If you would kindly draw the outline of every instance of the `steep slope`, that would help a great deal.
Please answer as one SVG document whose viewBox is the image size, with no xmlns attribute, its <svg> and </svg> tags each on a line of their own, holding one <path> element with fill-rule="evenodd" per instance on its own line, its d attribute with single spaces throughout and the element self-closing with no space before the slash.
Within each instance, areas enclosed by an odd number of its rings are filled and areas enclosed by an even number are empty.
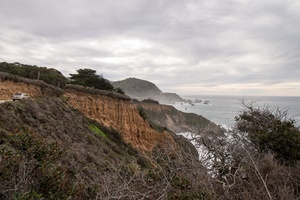
<svg viewBox="0 0 300 200">
<path fill-rule="evenodd" d="M 69 85 L 65 89 L 64 96 L 70 105 L 84 113 L 88 117 L 97 121 L 105 126 L 120 132 L 125 142 L 132 145 L 136 149 L 147 152 L 151 152 L 154 147 L 158 145 L 166 147 L 168 146 L 175 151 L 178 147 L 175 141 L 178 137 L 167 131 L 159 132 L 153 129 L 150 124 L 141 117 L 136 105 L 132 104 L 131 99 L 127 96 L 116 93 Z M 5 73 L 0 73 L 0 83 L 1 81 L 0 99 L 10 99 L 12 94 L 16 92 L 25 92 L 29 94 L 32 99 L 44 97 L 59 96 L 63 94 L 63 91 L 50 85 L 43 83 L 45 82 L 27 79 Z M 173 131 L 177 132 L 177 130 L 170 126 L 163 124 L 157 123 L 157 125 L 161 125 L 168 128 Z M 157 121 L 165 120 L 163 118 L 158 118 Z"/>
<path fill-rule="evenodd" d="M 177 199 L 183 197 L 196 198 L 205 195 L 205 186 L 194 181 L 196 174 L 199 179 L 204 180 L 205 176 L 200 164 L 187 147 L 191 144 L 186 140 L 174 137 L 177 142 L 170 137 L 166 137 L 166 133 L 151 132 L 147 130 L 142 133 L 151 135 L 136 135 L 136 139 L 129 137 L 129 133 L 119 133 L 111 127 L 107 128 L 99 123 L 86 117 L 79 111 L 68 105 L 73 101 L 72 94 L 67 93 L 68 103 L 59 98 L 40 98 L 36 100 L 29 99 L 16 102 L 7 102 L 0 105 L 0 199 L 117 199 Z M 99 114 L 94 116 L 96 120 L 101 121 L 102 116 L 105 123 L 114 126 L 122 131 L 131 129 L 121 129 L 121 124 L 127 128 L 129 121 L 133 126 L 140 125 L 143 129 L 149 127 L 137 117 L 131 117 L 126 114 L 135 115 L 134 107 L 128 110 L 124 107 L 128 102 L 120 102 L 112 97 L 98 98 L 92 95 L 87 95 L 88 103 L 98 104 Z M 176 152 L 171 150 L 158 138 L 162 138 L 173 141 L 171 144 L 176 146 L 185 145 L 185 148 Z M 82 101 L 84 97 L 80 96 L 80 92 L 75 92 L 78 101 L 85 105 Z M 104 104 L 115 100 L 117 105 L 108 106 Z M 106 118 L 119 120 L 119 125 Z M 92 116 L 93 110 L 89 109 L 86 114 Z M 111 116 L 107 113 L 103 116 L 101 112 L 112 112 Z M 135 150 L 128 142 L 138 149 L 143 148 L 139 151 Z M 131 119 L 122 121 L 122 117 Z M 134 129 L 142 131 L 142 129 L 135 127 Z M 156 148 L 153 144 L 149 142 L 156 142 Z M 121 113 L 117 113 L 116 106 Z M 105 103 L 99 104 L 100 100 Z M 151 146 L 152 152 L 148 151 Z M 123 141 L 124 136 L 127 141 Z"/>
<path fill-rule="evenodd" d="M 160 126 L 165 127 L 172 131 L 176 133 L 180 133 L 189 132 L 196 134 L 215 135 L 223 135 L 224 131 L 221 127 L 212 122 L 200 115 L 192 113 L 185 113 L 178 110 L 172 106 L 166 105 L 138 102 L 137 107 L 141 106 L 143 109 L 148 119 L 153 123 Z"/>
<path fill-rule="evenodd" d="M 118 163 L 126 162 L 130 162 L 139 154 L 124 143 L 116 132 L 110 131 L 103 126 L 87 118 L 81 113 L 64 103 L 61 99 L 55 98 L 48 98 L 37 101 L 31 100 L 27 100 L 16 102 L 8 102 L 0 105 L 0 149 L 2 161 L 0 167 L 1 176 L 0 181 L 0 198 L 9 197 L 12 193 L 35 191 L 44 195 L 49 198 L 49 192 L 54 192 L 52 199 L 62 198 L 67 199 L 63 196 L 60 196 L 60 192 L 66 193 L 71 192 L 71 188 L 79 190 L 81 187 L 83 193 L 88 192 L 89 188 L 92 189 L 93 185 L 84 186 L 92 182 L 101 181 L 99 175 L 107 169 L 111 168 Z M 70 195 L 74 200 L 78 194 L 78 199 L 84 198 L 85 194 L 75 193 Z M 61 191 L 58 187 L 62 189 L 67 191 Z M 58 158 L 52 161 L 53 157 Z M 60 157 L 59 152 L 63 153 Z"/>
<path fill-rule="evenodd" d="M 143 151 L 151 151 L 156 145 L 167 146 L 171 149 L 177 148 L 174 140 L 170 134 L 165 131 L 160 133 L 152 129 L 149 125 L 140 115 L 137 109 L 131 102 L 129 97 L 113 93 L 109 93 L 100 95 L 96 93 L 102 91 L 89 89 L 83 87 L 71 85 L 67 85 L 65 89 L 64 96 L 69 104 L 83 113 L 88 117 L 116 130 L 121 133 L 125 142 L 130 143 L 133 147 Z"/>
<path fill-rule="evenodd" d="M 3 72 L 0 72 L 0 99 L 3 100 L 10 100 L 13 93 L 22 92 L 29 94 L 29 96 L 33 98 L 49 96 L 60 96 L 63 94 L 63 90 L 60 89 L 51 85 L 47 84 L 42 81 L 35 80 L 24 78 L 7 73 Z"/>
</svg>

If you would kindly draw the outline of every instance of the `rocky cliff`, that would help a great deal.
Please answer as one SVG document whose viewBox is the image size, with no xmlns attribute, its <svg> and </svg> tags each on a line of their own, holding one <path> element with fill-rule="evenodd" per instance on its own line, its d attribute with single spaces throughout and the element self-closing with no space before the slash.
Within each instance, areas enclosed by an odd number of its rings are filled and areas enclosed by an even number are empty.
<svg viewBox="0 0 300 200">
<path fill-rule="evenodd" d="M 143 108 L 148 119 L 155 124 L 160 126 L 165 127 L 175 133 L 179 133 L 190 132 L 196 134 L 208 134 L 221 135 L 225 132 L 221 127 L 212 122 L 200 115 L 193 113 L 185 113 L 178 110 L 172 106 L 168 105 L 165 105 L 149 103 L 139 102 L 137 105 Z"/>
<path fill-rule="evenodd" d="M 143 106 L 146 111 L 147 109 L 147 115 L 151 117 L 152 124 L 149 124 L 140 114 L 136 104 L 132 103 L 130 97 L 116 93 L 71 85 L 67 85 L 63 91 L 40 81 L 36 81 L 22 78 L 2 73 L 0 81 L 0 100 L 10 99 L 12 94 L 16 92 L 27 92 L 33 99 L 38 97 L 49 96 L 59 96 L 63 94 L 63 97 L 69 105 L 84 113 L 87 117 L 97 121 L 105 126 L 117 131 L 122 135 L 124 141 L 136 149 L 146 152 L 151 152 L 155 146 L 162 146 L 175 150 L 179 147 L 176 141 L 183 139 L 168 131 L 169 130 L 176 132 L 182 132 L 194 130 L 190 125 L 188 121 L 193 118 L 188 119 L 185 114 L 178 111 L 173 106 L 165 106 L 157 104 L 144 104 Z M 156 125 L 166 127 L 167 129 L 160 129 L 160 132 L 153 128 L 153 123 Z M 199 118 L 197 122 L 200 122 L 207 127 L 208 122 L 199 120 L 204 118 Z"/>
<path fill-rule="evenodd" d="M 60 89 L 51 85 L 47 84 L 42 81 L 35 80 L 23 78 L 21 77 L 12 75 L 8 73 L 0 72 L 0 100 L 10 100 L 12 95 L 17 92 L 21 92 L 29 94 L 29 96 L 34 98 L 38 97 L 51 96 L 58 96 L 62 95 L 63 91 L 63 90 Z"/>
<path fill-rule="evenodd" d="M 146 152 L 156 144 L 174 144 L 174 140 L 166 133 L 160 133 L 150 129 L 147 124 L 136 113 L 136 108 L 127 105 L 131 102 L 117 95 L 111 94 L 101 95 L 94 93 L 88 95 L 80 91 L 69 90 L 63 98 L 51 97 L 25 100 L 13 102 L 7 102 L 0 104 L 0 199 L 102 199 L 194 199 L 203 196 L 201 182 L 194 182 L 205 178 L 201 164 L 192 152 L 176 151 L 157 147 L 151 152 Z M 95 119 L 120 129 L 122 134 L 86 117 L 79 109 L 87 108 L 87 114 Z M 175 145 L 184 146 L 187 151 L 191 144 L 186 140 L 180 140 Z M 78 110 L 74 109 L 71 104 L 78 105 Z M 94 113 L 93 108 L 99 108 L 98 112 Z M 120 128 L 122 123 L 126 128 Z M 125 136 L 128 143 L 123 141 Z M 130 144 L 135 145 L 135 149 Z M 111 121 L 116 120 L 120 122 Z"/>
<path fill-rule="evenodd" d="M 151 151 L 157 145 L 163 146 L 171 148 L 176 148 L 176 143 L 171 135 L 167 131 L 159 132 L 151 128 L 149 124 L 141 117 L 135 105 L 131 104 L 130 98 L 121 95 L 117 96 L 113 96 L 114 93 L 109 93 L 100 95 L 95 92 L 100 90 L 92 90 L 89 92 L 85 92 L 83 87 L 75 86 L 67 86 L 65 89 L 64 96 L 67 102 L 75 108 L 79 110 L 88 117 L 95 120 L 100 123 L 117 131 L 122 134 L 122 136 L 125 142 L 131 144 L 134 148 L 146 151 Z"/>
<path fill-rule="evenodd" d="M 54 88 L 32 80 L 0 78 L 1 88 L 0 99 L 8 97 L 16 91 L 29 93 L 32 98 L 21 101 L 0 104 L 0 158 L 2 159 L 0 167 L 0 199 L 11 199 L 17 195 L 23 199 L 35 199 L 39 198 L 52 199 L 123 199 L 124 195 L 130 199 L 180 199 L 184 197 L 190 199 L 198 198 L 203 187 L 195 181 L 205 178 L 197 152 L 190 142 L 182 136 L 178 136 L 165 129 L 154 129 L 152 124 L 142 116 L 137 107 L 128 96 L 115 93 L 71 85 L 67 85 L 64 90 L 64 94 L 57 98 L 50 95 L 59 95 Z M 12 192 L 11 188 L 16 188 Z"/>
</svg>

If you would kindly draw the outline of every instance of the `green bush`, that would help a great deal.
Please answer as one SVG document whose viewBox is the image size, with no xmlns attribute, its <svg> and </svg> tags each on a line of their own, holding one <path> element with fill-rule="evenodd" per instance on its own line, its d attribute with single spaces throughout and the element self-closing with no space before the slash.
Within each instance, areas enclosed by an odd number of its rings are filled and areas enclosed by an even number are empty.
<svg viewBox="0 0 300 200">
<path fill-rule="evenodd" d="M 281 111 L 278 109 L 272 109 L 269 107 L 256 107 L 252 104 L 247 104 L 249 105 L 245 105 L 245 109 L 240 115 L 236 117 L 236 127 L 238 131 L 245 134 L 248 139 L 255 144 L 256 147 L 261 151 L 267 152 L 270 151 L 275 154 L 278 159 L 284 162 L 291 163 L 300 160 L 300 134 L 299 127 L 295 127 L 295 120 L 288 118 L 286 111 Z"/>
<path fill-rule="evenodd" d="M 140 116 L 145 120 L 149 118 L 147 116 L 145 110 L 142 106 L 138 106 L 137 108 Z"/>
<path fill-rule="evenodd" d="M 39 80 L 41 80 L 48 84 L 58 87 L 63 88 L 67 82 L 67 78 L 62 75 L 62 73 L 52 68 L 41 67 L 16 63 L 9 63 L 4 62 L 0 63 L 0 70 L 1 72 L 5 72 L 22 77 L 30 79 Z"/>
<path fill-rule="evenodd" d="M 97 89 L 104 90 L 112 91 L 114 88 L 108 80 L 106 79 L 101 75 L 97 75 L 95 70 L 84 68 L 86 69 L 81 69 L 77 70 L 77 74 L 70 74 L 71 77 L 70 78 L 71 82 L 69 83 L 77 85 L 81 85 L 85 87 L 92 87 Z"/>
<path fill-rule="evenodd" d="M 101 136 L 105 138 L 107 138 L 107 135 L 99 129 L 97 125 L 93 124 L 89 124 L 89 127 L 88 127 L 91 131 L 97 135 Z"/>
<path fill-rule="evenodd" d="M 147 103 L 155 104 L 159 104 L 159 102 L 155 100 L 151 99 L 145 99 L 143 100 L 142 101 L 142 102 Z"/>
<path fill-rule="evenodd" d="M 115 90 L 114 91 L 120 94 L 125 94 L 125 93 L 122 88 L 118 87 L 113 89 Z"/>
</svg>

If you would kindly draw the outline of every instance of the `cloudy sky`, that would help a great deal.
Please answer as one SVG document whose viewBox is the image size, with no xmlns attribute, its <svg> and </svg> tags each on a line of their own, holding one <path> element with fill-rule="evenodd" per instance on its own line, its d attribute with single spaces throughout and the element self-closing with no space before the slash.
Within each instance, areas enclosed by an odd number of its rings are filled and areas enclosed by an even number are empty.
<svg viewBox="0 0 300 200">
<path fill-rule="evenodd" d="M 296 0 L 50 0 L 0 0 L 0 62 L 17 62 L 59 69 L 66 76 L 81 68 L 89 68 L 94 69 L 108 79 L 113 81 L 122 80 L 129 77 L 135 77 L 153 82 L 162 90 L 166 92 L 175 92 L 179 94 L 254 95 L 279 95 L 300 96 L 300 1 Z"/>
</svg>

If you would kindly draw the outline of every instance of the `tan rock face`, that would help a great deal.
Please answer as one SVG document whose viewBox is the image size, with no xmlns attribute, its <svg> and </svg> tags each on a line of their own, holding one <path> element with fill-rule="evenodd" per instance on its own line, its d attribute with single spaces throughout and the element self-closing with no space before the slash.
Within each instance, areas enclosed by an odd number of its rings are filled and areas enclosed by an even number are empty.
<svg viewBox="0 0 300 200">
<path fill-rule="evenodd" d="M 64 96 L 67 100 L 70 105 L 84 113 L 88 117 L 93 119 L 103 124 L 116 130 L 122 134 L 123 138 L 126 143 L 130 143 L 134 148 L 145 151 L 151 151 L 156 145 L 167 146 L 167 147 L 175 150 L 177 146 L 175 142 L 170 134 L 166 132 L 160 133 L 152 129 L 146 121 L 140 116 L 138 111 L 134 105 L 130 101 L 126 100 L 115 99 L 107 96 L 91 94 L 73 90 L 65 90 Z"/>
<path fill-rule="evenodd" d="M 42 96 L 41 88 L 38 86 L 24 83 L 20 82 L 5 81 L 1 82 L 0 80 L 0 99 L 3 100 L 10 100 L 12 95 L 15 93 L 19 92 L 26 93 L 31 97 Z"/>
<path fill-rule="evenodd" d="M 149 124 L 141 117 L 135 105 L 133 105 L 129 99 L 114 98 L 109 96 L 89 93 L 84 92 L 72 89 L 66 89 L 64 92 L 64 96 L 69 104 L 83 113 L 88 117 L 97 121 L 108 127 L 110 127 L 121 133 L 124 140 L 124 142 L 131 144 L 135 148 L 144 152 L 150 152 L 157 145 L 168 148 L 171 151 L 176 150 L 178 146 L 171 135 L 167 132 L 161 133 L 151 128 Z M 11 100 L 11 95 L 17 92 L 21 92 L 29 94 L 31 98 L 43 96 L 52 96 L 51 88 L 43 88 L 37 85 L 29 84 L 21 82 L 6 81 L 0 80 L 0 100 Z"/>
</svg>

